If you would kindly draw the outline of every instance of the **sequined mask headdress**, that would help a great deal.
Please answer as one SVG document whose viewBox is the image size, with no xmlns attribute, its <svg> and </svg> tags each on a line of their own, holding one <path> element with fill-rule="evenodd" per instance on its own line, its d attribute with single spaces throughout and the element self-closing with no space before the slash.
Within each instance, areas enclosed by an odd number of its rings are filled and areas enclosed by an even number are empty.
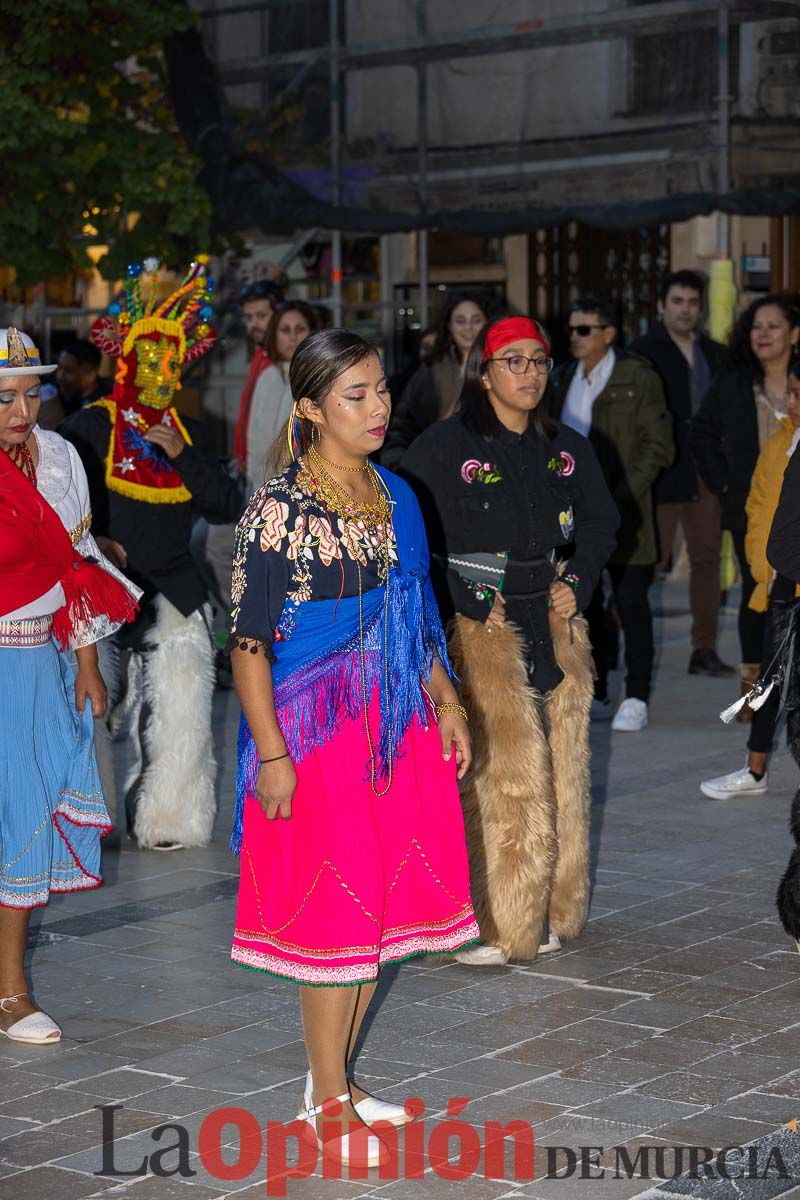
<svg viewBox="0 0 800 1200">
<path fill-rule="evenodd" d="M 153 424 L 167 424 L 179 431 L 189 445 L 192 441 L 171 402 L 181 386 L 180 373 L 185 365 L 197 360 L 213 346 L 217 335 L 208 323 L 212 315 L 213 280 L 206 274 L 208 255 L 198 255 L 179 287 L 163 300 L 160 296 L 158 275 L 159 263 L 155 258 L 130 266 L 122 294 L 92 326 L 91 339 L 104 353 L 119 360 L 111 397 L 95 402 L 107 409 L 113 426 L 106 466 L 106 481 L 109 488 L 133 498 L 155 503 L 183 502 L 192 498 L 177 470 L 163 452 L 145 436 Z"/>
</svg>

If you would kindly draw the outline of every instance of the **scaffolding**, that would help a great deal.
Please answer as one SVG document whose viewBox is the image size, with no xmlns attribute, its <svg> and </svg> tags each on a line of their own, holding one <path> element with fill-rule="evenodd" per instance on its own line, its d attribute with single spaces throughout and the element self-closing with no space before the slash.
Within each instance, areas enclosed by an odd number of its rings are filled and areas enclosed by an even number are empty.
<svg viewBox="0 0 800 1200">
<path fill-rule="evenodd" d="M 342 204 L 343 81 L 349 73 L 402 66 L 413 69 L 416 76 L 416 167 L 409 177 L 416 196 L 418 236 L 417 257 L 422 326 L 427 325 L 429 280 L 428 225 L 436 219 L 430 208 L 431 195 L 429 109 L 429 69 L 436 63 L 530 50 L 553 49 L 634 38 L 717 31 L 716 110 L 701 114 L 715 142 L 712 190 L 719 196 L 727 194 L 731 186 L 731 138 L 730 33 L 743 23 L 800 17 L 799 0 L 630 0 L 626 5 L 514 22 L 494 23 L 457 32 L 430 31 L 427 0 L 407 0 L 407 11 L 413 10 L 414 34 L 386 41 L 341 41 L 343 0 L 328 0 L 329 34 L 327 43 L 319 47 L 256 55 L 220 70 L 220 79 L 226 87 L 259 82 L 276 69 L 295 68 L 298 78 L 327 63 L 329 80 L 331 201 L 337 210 Z M 661 148 L 649 146 L 626 150 L 604 144 L 600 152 L 590 155 L 590 165 L 599 168 L 647 170 L 670 156 Z M 252 0 L 223 7 L 203 7 L 198 14 L 206 20 L 220 21 L 238 14 L 265 12 L 314 2 L 310 0 Z M 342 320 L 342 231 L 331 229 L 332 260 L 330 306 L 335 324 Z M 587 161 L 586 155 L 573 153 L 538 162 L 519 164 L 519 177 L 576 169 Z M 718 221 L 719 254 L 723 258 L 730 255 L 730 221 L 722 211 Z M 490 162 L 451 170 L 451 174 L 468 171 L 486 172 L 488 178 L 499 177 L 504 167 Z M 382 269 L 380 309 L 390 305 Z M 436 179 L 441 182 L 447 171 L 437 170 Z"/>
</svg>

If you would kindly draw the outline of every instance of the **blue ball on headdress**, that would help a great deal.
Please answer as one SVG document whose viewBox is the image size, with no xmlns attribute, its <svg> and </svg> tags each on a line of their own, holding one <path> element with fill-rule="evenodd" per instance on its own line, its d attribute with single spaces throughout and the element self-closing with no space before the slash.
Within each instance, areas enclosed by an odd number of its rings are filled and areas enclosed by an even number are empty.
<svg viewBox="0 0 800 1200">
<path fill-rule="evenodd" d="M 133 278 L 137 278 L 140 276 L 142 268 L 140 263 L 130 264 L 127 268 L 127 273 L 129 277 Z"/>
<path fill-rule="evenodd" d="M 120 304 L 115 302 L 108 306 L 108 314 L 115 316 L 121 312 L 121 308 Z"/>
<path fill-rule="evenodd" d="M 208 305 L 204 305 L 200 310 L 200 316 L 205 320 L 209 320 L 213 315 L 213 308 Z"/>
<path fill-rule="evenodd" d="M 206 290 L 211 291 L 215 288 L 215 281 L 212 276 L 207 276 L 205 281 L 206 285 Z"/>
</svg>

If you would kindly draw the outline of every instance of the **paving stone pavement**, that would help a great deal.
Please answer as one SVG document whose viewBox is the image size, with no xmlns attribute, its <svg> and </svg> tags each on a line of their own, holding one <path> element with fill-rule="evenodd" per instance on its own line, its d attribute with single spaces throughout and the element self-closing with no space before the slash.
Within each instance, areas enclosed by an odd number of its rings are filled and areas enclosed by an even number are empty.
<svg viewBox="0 0 800 1200">
<path fill-rule="evenodd" d="M 418 959 L 384 973 L 357 1063 L 361 1083 L 388 1099 L 422 1098 L 426 1107 L 423 1140 L 436 1131 L 452 1096 L 470 1099 L 460 1119 L 483 1138 L 485 1122 L 521 1120 L 534 1128 L 535 1178 L 514 1179 L 509 1149 L 505 1178 L 443 1179 L 428 1167 L 421 1179 L 339 1181 L 313 1177 L 287 1181 L 287 1196 L 303 1200 L 529 1197 L 539 1200 L 698 1196 L 714 1199 L 800 1195 L 800 1072 L 800 958 L 777 921 L 772 897 L 790 851 L 786 815 L 798 772 L 784 751 L 775 761 L 766 798 L 719 803 L 702 798 L 697 780 L 740 765 L 746 736 L 742 726 L 723 727 L 716 714 L 735 694 L 735 682 L 689 678 L 685 585 L 667 585 L 658 593 L 660 653 L 649 729 L 637 735 L 611 735 L 608 725 L 593 728 L 593 885 L 590 919 L 583 934 L 559 954 L 528 965 L 484 969 Z M 232 693 L 218 693 L 215 704 L 221 814 L 211 848 L 167 855 L 129 850 L 105 856 L 105 889 L 58 898 L 36 914 L 30 966 L 37 999 L 63 1024 L 65 1038 L 47 1049 L 0 1041 L 0 1200 L 71 1200 L 90 1196 L 194 1200 L 265 1195 L 263 1158 L 240 1179 L 224 1181 L 208 1172 L 198 1156 L 198 1133 L 208 1113 L 225 1106 L 248 1110 L 260 1125 L 295 1116 L 305 1068 L 295 988 L 229 963 L 238 864 L 228 853 L 237 708 Z M 751 1146 L 760 1174 L 778 1151 L 790 1177 L 728 1181 L 716 1170 L 697 1180 L 682 1176 L 676 1148 L 705 1147 L 715 1153 L 728 1145 Z M 674 1179 L 645 1178 L 641 1148 L 645 1146 L 653 1169 L 657 1151 Z M 727 614 L 720 648 L 724 659 L 736 662 L 733 614 Z M 605 1178 L 579 1178 L 582 1146 L 601 1164 Z M 237 1161 L 238 1134 L 229 1124 L 221 1133 L 226 1161 Z M 106 1145 L 100 1106 L 114 1106 L 114 1146 Z M 188 1177 L 176 1176 L 178 1136 L 186 1136 Z M 631 1179 L 616 1170 L 620 1146 L 633 1166 Z M 149 1156 L 150 1173 L 133 1175 Z M 566 1177 L 545 1178 L 551 1166 Z"/>
</svg>

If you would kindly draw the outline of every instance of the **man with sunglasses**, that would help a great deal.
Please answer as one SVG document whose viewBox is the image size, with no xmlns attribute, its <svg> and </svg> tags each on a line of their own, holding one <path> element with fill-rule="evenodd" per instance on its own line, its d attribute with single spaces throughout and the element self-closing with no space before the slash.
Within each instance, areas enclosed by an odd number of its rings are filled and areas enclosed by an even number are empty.
<svg viewBox="0 0 800 1200">
<path fill-rule="evenodd" d="M 614 717 L 612 729 L 619 732 L 638 732 L 646 727 L 654 657 L 653 626 L 648 594 L 658 556 L 652 497 L 653 483 L 674 458 L 672 426 L 659 376 L 645 359 L 615 348 L 617 328 L 612 306 L 594 296 L 579 297 L 570 310 L 568 330 L 574 361 L 557 369 L 551 378 L 548 407 L 553 416 L 591 440 L 621 518 L 616 548 L 607 567 L 625 641 L 626 694 Z M 594 719 L 607 719 L 611 714 L 607 691 L 604 602 L 601 583 L 586 611 L 598 677 L 595 684 Z"/>
</svg>

